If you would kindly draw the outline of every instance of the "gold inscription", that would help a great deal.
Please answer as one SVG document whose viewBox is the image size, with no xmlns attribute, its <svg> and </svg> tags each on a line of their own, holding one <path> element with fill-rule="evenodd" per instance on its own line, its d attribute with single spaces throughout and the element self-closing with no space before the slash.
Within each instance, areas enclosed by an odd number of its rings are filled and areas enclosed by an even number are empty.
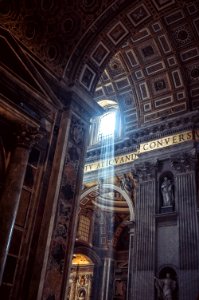
<svg viewBox="0 0 199 300">
<path fill-rule="evenodd" d="M 94 171 L 100 169 L 109 167 L 123 164 L 131 162 L 137 159 L 138 158 L 138 154 L 137 152 L 133 152 L 123 156 L 118 156 L 114 158 L 110 158 L 106 160 L 98 161 L 90 164 L 86 164 L 84 168 L 84 173 Z"/>
<path fill-rule="evenodd" d="M 173 145 L 185 142 L 193 139 L 193 134 L 191 131 L 187 131 L 179 134 L 166 137 L 145 143 L 140 144 L 140 153 L 141 153 L 154 150 L 164 148 Z"/>
<path fill-rule="evenodd" d="M 99 169 L 101 169 L 115 166 L 132 162 L 138 158 L 139 153 L 142 153 L 159 149 L 178 144 L 188 141 L 193 140 L 199 140 L 199 130 L 197 130 L 193 132 L 192 131 L 188 131 L 174 135 L 165 137 L 155 140 L 143 143 L 140 144 L 140 148 L 137 152 L 133 152 L 122 156 L 113 157 L 106 160 L 103 160 L 88 164 L 85 165 L 84 171 L 85 173 L 98 170 Z"/>
</svg>

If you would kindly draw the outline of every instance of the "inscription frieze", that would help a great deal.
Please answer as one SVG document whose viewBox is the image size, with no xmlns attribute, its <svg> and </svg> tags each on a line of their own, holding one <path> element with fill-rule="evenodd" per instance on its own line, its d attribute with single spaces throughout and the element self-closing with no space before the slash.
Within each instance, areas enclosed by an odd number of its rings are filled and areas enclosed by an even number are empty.
<svg viewBox="0 0 199 300">
<path fill-rule="evenodd" d="M 86 164 L 84 168 L 84 173 L 92 172 L 100 169 L 107 168 L 124 164 L 131 163 L 137 159 L 139 158 L 139 154 L 152 151 L 157 150 L 176 145 L 186 142 L 191 141 L 199 141 L 199 130 L 194 130 L 196 131 L 189 130 L 191 131 L 187 131 L 164 137 L 154 140 L 145 142 L 140 144 L 137 151 L 132 152 L 124 155 L 113 157 L 111 157 L 105 160 L 101 160 L 91 163 Z"/>
</svg>

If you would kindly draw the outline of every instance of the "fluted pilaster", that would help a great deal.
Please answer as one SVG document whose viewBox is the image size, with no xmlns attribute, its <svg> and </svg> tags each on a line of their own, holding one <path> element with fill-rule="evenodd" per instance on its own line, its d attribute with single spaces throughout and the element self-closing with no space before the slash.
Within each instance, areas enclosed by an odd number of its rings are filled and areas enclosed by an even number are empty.
<svg viewBox="0 0 199 300">
<path fill-rule="evenodd" d="M 36 128 L 33 128 L 26 125 L 21 125 L 18 130 L 16 134 L 16 146 L 11 156 L 10 162 L 8 168 L 1 198 L 0 207 L 0 232 L 1 230 L 0 239 L 0 282 L 1 282 L 4 270 L 11 239 L 14 225 L 16 217 L 22 189 L 23 184 L 30 151 L 31 147 L 41 138 L 41 135 Z"/>
<path fill-rule="evenodd" d="M 138 190 L 136 199 L 135 212 L 135 232 L 133 249 L 132 278 L 131 297 L 136 300 L 148 299 L 149 295 L 153 300 L 154 290 L 154 282 L 153 278 L 154 274 L 155 232 L 155 178 L 156 174 L 157 164 L 150 163 L 146 163 L 138 166 L 135 170 L 138 180 Z"/>
<path fill-rule="evenodd" d="M 198 290 L 199 270 L 199 244 L 198 229 L 197 211 L 197 206 L 196 179 L 196 158 L 194 153 L 186 153 L 172 159 L 172 164 L 173 168 L 176 174 L 176 194 L 178 206 L 177 208 L 179 217 L 179 262 L 180 266 L 179 279 L 179 283 L 180 299 L 184 300 L 187 299 L 196 299 Z M 189 288 L 190 285 L 186 283 L 191 279 L 191 291 Z"/>
</svg>

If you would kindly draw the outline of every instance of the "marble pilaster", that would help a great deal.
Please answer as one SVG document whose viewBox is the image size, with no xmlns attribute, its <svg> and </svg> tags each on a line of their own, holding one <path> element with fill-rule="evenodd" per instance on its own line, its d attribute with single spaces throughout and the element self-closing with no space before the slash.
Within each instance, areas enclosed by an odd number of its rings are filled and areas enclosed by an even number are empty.
<svg viewBox="0 0 199 300">
<path fill-rule="evenodd" d="M 198 256 L 199 248 L 198 223 L 197 216 L 197 203 L 196 180 L 196 171 L 197 161 L 195 153 L 183 153 L 177 157 L 172 157 L 172 166 L 175 173 L 176 179 L 176 200 L 178 205 L 177 207 L 179 218 L 179 279 L 179 297 L 181 300 L 190 299 L 196 299 L 198 291 L 199 269 L 199 254 Z M 191 278 L 191 282 L 189 285 L 188 283 Z"/>
<path fill-rule="evenodd" d="M 0 282 L 2 279 L 6 260 L 11 240 L 14 225 L 17 213 L 19 203 L 26 170 L 27 165 L 29 156 L 30 149 L 40 136 L 37 129 L 24 125 L 20 126 L 19 130 L 16 134 L 16 146 L 11 156 L 10 162 L 7 170 L 6 177 L 1 197 L 0 208 L 0 229 L 1 233 L 0 238 Z"/>
<path fill-rule="evenodd" d="M 51 175 L 47 197 L 46 217 L 42 225 L 45 231 L 47 221 L 47 225 L 48 231 L 44 245 L 45 249 L 43 264 L 39 289 L 37 299 L 45 300 L 50 299 L 60 300 L 66 298 L 73 251 L 77 224 L 77 216 L 79 209 L 80 192 L 82 185 L 84 160 L 86 149 L 88 144 L 88 140 L 90 121 L 93 111 L 86 106 L 83 99 L 78 96 L 74 93 L 68 93 L 64 109 L 61 113 L 60 124 L 58 135 L 58 139 L 53 164 L 53 171 Z"/>
<path fill-rule="evenodd" d="M 135 212 L 135 232 L 133 244 L 132 257 L 132 265 L 131 268 L 133 269 L 128 271 L 132 273 L 131 276 L 131 281 L 129 285 L 130 291 L 128 298 L 129 300 L 132 298 L 138 300 L 147 299 L 149 294 L 152 300 L 154 296 L 154 282 L 153 278 L 154 274 L 155 250 L 155 220 L 154 216 L 155 212 L 155 181 L 156 175 L 157 163 L 147 162 L 146 163 L 135 166 L 135 172 L 134 172 L 137 177 L 138 183 L 138 188 L 136 197 Z"/>
</svg>

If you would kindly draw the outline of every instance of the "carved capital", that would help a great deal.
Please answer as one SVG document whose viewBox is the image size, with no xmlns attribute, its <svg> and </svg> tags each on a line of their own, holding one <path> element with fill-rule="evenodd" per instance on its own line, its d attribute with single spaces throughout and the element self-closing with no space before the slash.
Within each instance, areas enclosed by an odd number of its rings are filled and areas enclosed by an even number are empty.
<svg viewBox="0 0 199 300">
<path fill-rule="evenodd" d="M 153 162 L 155 163 L 149 162 L 145 162 L 141 164 L 135 164 L 133 172 L 133 176 L 139 181 L 147 181 L 155 179 L 155 178 L 159 164 L 158 166 L 158 162 Z"/>
<path fill-rule="evenodd" d="M 197 163 L 196 150 L 194 149 L 188 153 L 182 153 L 178 155 L 174 156 L 171 157 L 171 165 L 174 171 L 179 173 L 183 173 L 195 170 L 197 165 Z"/>
<path fill-rule="evenodd" d="M 29 149 L 40 140 L 43 136 L 43 135 L 39 130 L 39 128 L 32 127 L 26 124 L 21 124 L 23 125 L 18 126 L 17 130 L 15 134 L 16 138 L 16 142 L 17 146 L 20 146 Z"/>
</svg>

